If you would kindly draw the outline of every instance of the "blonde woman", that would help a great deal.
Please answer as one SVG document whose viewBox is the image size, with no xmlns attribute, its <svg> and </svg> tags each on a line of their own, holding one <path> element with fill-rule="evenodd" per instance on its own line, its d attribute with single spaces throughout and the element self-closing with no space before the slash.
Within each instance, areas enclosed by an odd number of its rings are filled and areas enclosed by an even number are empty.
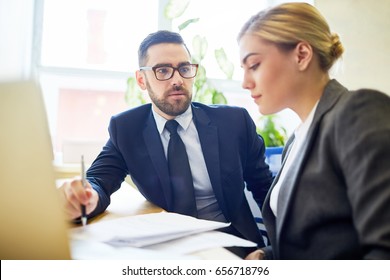
<svg viewBox="0 0 390 280">
<path fill-rule="evenodd" d="M 272 245 L 249 254 L 246 259 L 390 259 L 390 97 L 377 91 L 366 89 L 350 91 L 329 76 L 329 70 L 343 52 L 343 47 L 337 34 L 331 32 L 326 20 L 313 6 L 303 3 L 289 3 L 280 5 L 254 15 L 243 27 L 238 37 L 241 63 L 244 70 L 243 87 L 249 90 L 261 114 L 272 114 L 289 107 L 297 114 L 302 122 L 286 146 L 283 159 L 283 165 L 265 200 L 263 208 L 263 217 Z"/>
</svg>

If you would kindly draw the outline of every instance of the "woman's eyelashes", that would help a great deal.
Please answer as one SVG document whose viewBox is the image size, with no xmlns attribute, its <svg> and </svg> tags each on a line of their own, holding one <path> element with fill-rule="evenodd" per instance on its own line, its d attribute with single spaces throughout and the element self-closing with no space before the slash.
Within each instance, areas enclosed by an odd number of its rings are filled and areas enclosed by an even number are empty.
<svg viewBox="0 0 390 280">
<path fill-rule="evenodd" d="M 260 63 L 256 63 L 249 66 L 249 68 L 250 70 L 255 71 L 260 65 Z"/>
</svg>

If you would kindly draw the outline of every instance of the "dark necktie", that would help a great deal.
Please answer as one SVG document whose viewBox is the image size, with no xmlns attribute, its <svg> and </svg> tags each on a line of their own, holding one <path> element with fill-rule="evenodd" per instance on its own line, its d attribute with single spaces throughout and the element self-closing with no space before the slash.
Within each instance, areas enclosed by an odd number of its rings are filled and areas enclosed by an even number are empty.
<svg viewBox="0 0 390 280">
<path fill-rule="evenodd" d="M 168 164 L 173 194 L 173 204 L 174 206 L 172 210 L 177 213 L 196 217 L 197 215 L 196 205 L 194 192 L 193 181 L 188 158 L 184 144 L 177 132 L 178 123 L 174 120 L 167 121 L 165 126 L 170 134 L 170 140 L 168 146 Z"/>
</svg>

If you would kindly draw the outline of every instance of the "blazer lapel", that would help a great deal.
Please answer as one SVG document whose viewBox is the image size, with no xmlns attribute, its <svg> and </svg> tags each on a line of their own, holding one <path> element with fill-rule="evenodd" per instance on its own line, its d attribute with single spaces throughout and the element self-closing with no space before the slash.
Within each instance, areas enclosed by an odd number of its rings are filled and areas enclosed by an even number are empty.
<svg viewBox="0 0 390 280">
<path fill-rule="evenodd" d="M 212 124 L 209 118 L 201 108 L 192 105 L 192 109 L 195 126 L 196 126 L 198 133 L 202 150 L 206 165 L 210 178 L 213 189 L 222 211 L 224 214 L 228 213 L 224 202 L 223 196 L 223 192 L 221 184 L 220 164 L 220 160 L 218 139 L 218 128 Z"/>
<path fill-rule="evenodd" d="M 147 149 L 154 167 L 159 177 L 161 182 L 161 186 L 163 190 L 164 196 L 168 209 L 171 209 L 172 203 L 172 192 L 170 184 L 169 174 L 167 162 L 164 151 L 160 136 L 158 131 L 156 125 L 152 112 L 151 111 L 145 129 L 144 127 L 143 136 L 144 140 L 146 144 Z"/>
<path fill-rule="evenodd" d="M 314 116 L 313 121 L 309 129 L 306 140 L 296 158 L 294 163 L 290 168 L 280 189 L 278 200 L 278 216 L 276 220 L 276 243 L 278 248 L 279 246 L 280 238 L 283 227 L 287 221 L 286 218 L 291 201 L 292 194 L 297 186 L 297 179 L 301 174 L 302 167 L 313 145 L 316 135 L 318 135 L 319 125 L 321 120 L 325 113 L 331 109 L 337 101 L 342 93 L 342 91 L 346 91 L 346 89 L 340 85 L 337 81 L 333 80 L 328 83 L 325 89 L 324 93 L 320 100 Z M 278 249 L 275 256 L 279 257 L 279 251 Z"/>
<path fill-rule="evenodd" d="M 273 247 L 274 254 L 276 254 L 277 254 L 278 250 L 277 248 L 278 244 L 276 241 L 276 235 L 275 230 L 276 228 L 275 223 L 276 221 L 273 212 L 270 207 L 270 197 L 273 189 L 275 185 L 278 181 L 285 162 L 287 158 L 287 156 L 292 146 L 291 145 L 293 142 L 295 138 L 294 133 L 288 140 L 282 153 L 282 165 L 280 170 L 277 174 L 267 194 L 262 210 L 263 221 L 266 227 L 268 234 L 269 238 L 271 239 L 271 243 Z M 278 259 L 277 255 L 274 257 Z"/>
</svg>

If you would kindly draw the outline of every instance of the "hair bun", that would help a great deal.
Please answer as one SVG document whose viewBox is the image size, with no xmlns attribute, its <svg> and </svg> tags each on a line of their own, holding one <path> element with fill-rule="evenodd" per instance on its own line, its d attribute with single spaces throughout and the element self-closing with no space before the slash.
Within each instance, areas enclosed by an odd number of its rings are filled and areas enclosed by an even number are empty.
<svg viewBox="0 0 390 280">
<path fill-rule="evenodd" d="M 344 48 L 341 42 L 338 34 L 332 32 L 331 39 L 332 44 L 330 50 L 330 55 L 334 58 L 332 59 L 337 60 L 343 54 L 344 50 Z"/>
</svg>

